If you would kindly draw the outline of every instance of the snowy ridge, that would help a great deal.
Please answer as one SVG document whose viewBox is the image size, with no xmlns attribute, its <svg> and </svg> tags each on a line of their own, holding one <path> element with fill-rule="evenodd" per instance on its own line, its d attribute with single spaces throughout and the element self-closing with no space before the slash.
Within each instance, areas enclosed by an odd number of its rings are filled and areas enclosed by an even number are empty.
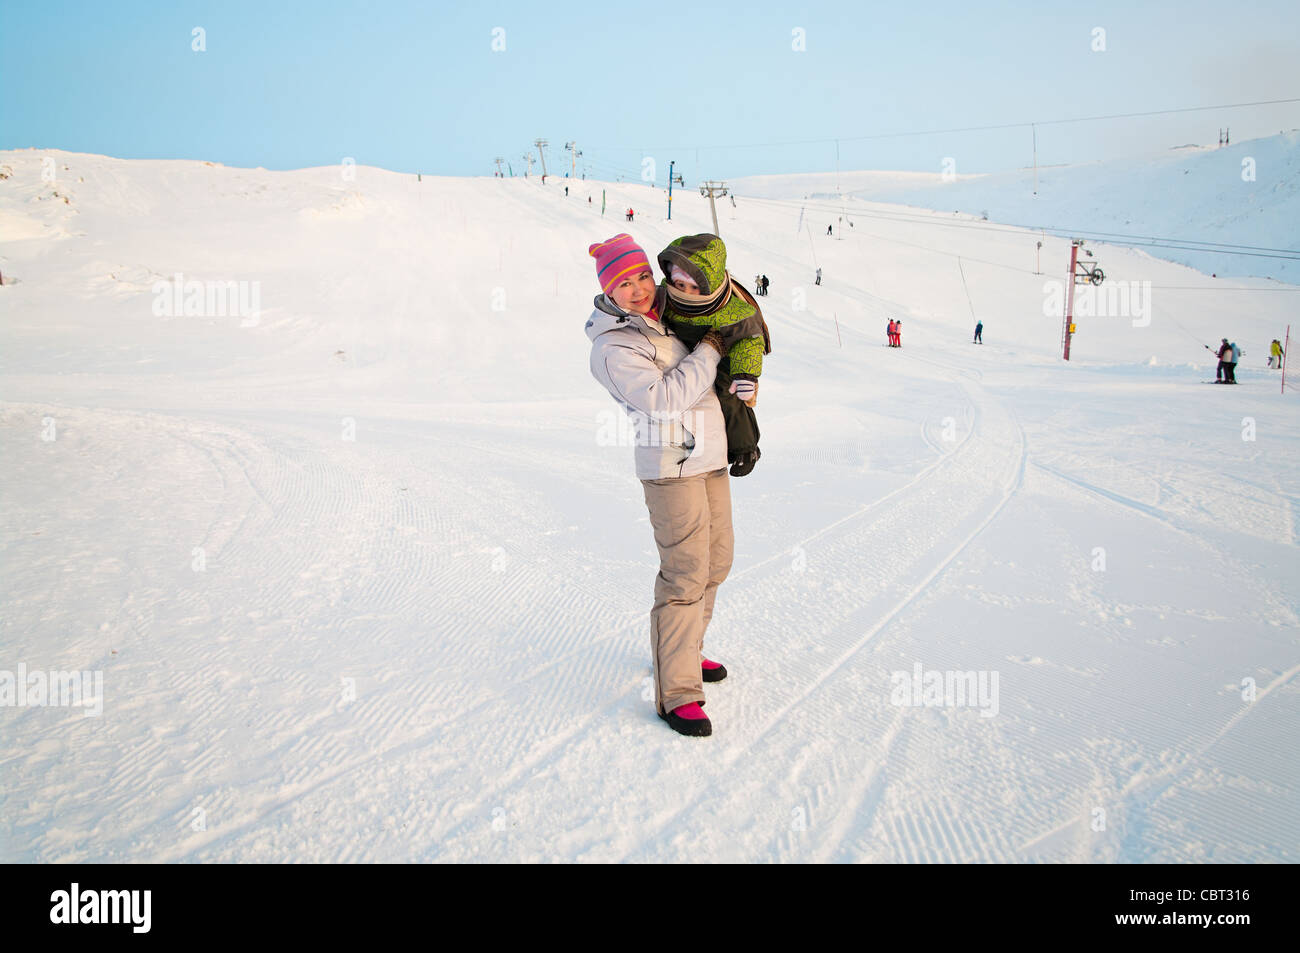
<svg viewBox="0 0 1300 953">
<path fill-rule="evenodd" d="M 1146 236 L 1297 250 L 1300 246 L 1300 131 L 1236 143 L 1224 148 L 1187 146 L 1140 158 L 1038 168 L 1036 197 L 1032 168 L 990 175 L 865 172 L 821 173 L 740 178 L 733 183 L 738 194 L 773 199 L 847 200 L 846 210 L 857 211 L 863 202 L 916 206 L 1001 222 L 1088 232 L 1131 236 L 1136 242 Z M 1149 254 L 1217 275 L 1267 277 L 1294 284 L 1300 276 L 1300 261 L 1150 247 Z"/>
</svg>

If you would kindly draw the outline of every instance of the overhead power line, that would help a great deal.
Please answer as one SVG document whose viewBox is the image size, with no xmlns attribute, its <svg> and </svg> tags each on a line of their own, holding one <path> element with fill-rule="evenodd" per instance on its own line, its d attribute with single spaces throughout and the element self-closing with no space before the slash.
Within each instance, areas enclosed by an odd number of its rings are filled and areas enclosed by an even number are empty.
<svg viewBox="0 0 1300 953">
<path fill-rule="evenodd" d="M 1284 99 L 1227 104 L 1186 107 L 1147 111 L 981 125 L 940 129 L 920 130 L 849 136 L 827 137 L 754 143 L 730 143 L 718 145 L 678 145 L 649 147 L 602 146 L 592 147 L 614 151 L 632 151 L 641 152 L 671 150 L 675 151 L 719 149 L 766 148 L 795 145 L 843 143 L 893 138 L 1024 128 L 1040 125 L 1051 125 L 1167 115 L 1190 112 L 1245 108 L 1261 106 L 1300 103 L 1300 97 Z"/>
</svg>

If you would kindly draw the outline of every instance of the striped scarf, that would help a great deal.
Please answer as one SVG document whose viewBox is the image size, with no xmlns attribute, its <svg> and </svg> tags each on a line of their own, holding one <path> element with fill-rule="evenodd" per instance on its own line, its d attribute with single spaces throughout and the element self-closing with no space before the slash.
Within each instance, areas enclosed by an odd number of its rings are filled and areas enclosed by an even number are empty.
<svg viewBox="0 0 1300 953">
<path fill-rule="evenodd" d="M 731 294 L 731 280 L 729 274 L 724 273 L 726 280 L 722 282 L 717 290 L 708 295 L 693 295 L 682 291 L 670 284 L 666 285 L 667 294 L 674 311 L 686 316 L 696 316 L 714 313 L 722 308 L 729 301 Z"/>
</svg>

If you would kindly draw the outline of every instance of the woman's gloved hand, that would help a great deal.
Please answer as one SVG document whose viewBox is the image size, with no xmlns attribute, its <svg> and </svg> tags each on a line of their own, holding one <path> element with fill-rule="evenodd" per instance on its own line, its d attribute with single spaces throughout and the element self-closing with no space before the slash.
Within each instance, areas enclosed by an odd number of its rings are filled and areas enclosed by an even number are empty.
<svg viewBox="0 0 1300 953">
<path fill-rule="evenodd" d="M 725 356 L 725 353 L 722 336 L 715 330 L 711 330 L 704 335 L 700 342 L 701 346 L 706 343 L 712 346 L 721 355 Z"/>
<path fill-rule="evenodd" d="M 745 379 L 737 379 L 732 382 L 729 392 L 735 395 L 748 406 L 752 408 L 756 405 L 756 395 L 758 386 L 758 382 Z"/>
</svg>

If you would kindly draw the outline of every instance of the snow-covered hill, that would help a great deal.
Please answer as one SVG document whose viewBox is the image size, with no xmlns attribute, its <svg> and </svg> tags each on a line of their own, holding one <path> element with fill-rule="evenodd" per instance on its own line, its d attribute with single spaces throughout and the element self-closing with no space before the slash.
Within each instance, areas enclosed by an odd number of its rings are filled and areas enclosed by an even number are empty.
<svg viewBox="0 0 1300 953">
<path fill-rule="evenodd" d="M 770 199 L 809 199 L 832 208 L 843 197 L 846 211 L 871 215 L 860 201 L 895 203 L 1040 228 L 1062 236 L 1104 235 L 1114 242 L 1130 242 L 1163 259 L 1188 265 L 1210 275 L 1267 277 L 1295 284 L 1300 275 L 1300 134 L 1294 131 L 1271 137 L 1240 142 L 1224 148 L 1185 146 L 1156 155 L 1073 166 L 1047 166 L 1037 170 L 1037 195 L 1033 168 L 992 175 L 963 175 L 955 156 L 949 174 L 850 172 L 740 178 L 733 183 L 738 194 Z M 1224 244 L 1291 251 L 1289 259 L 1203 248 L 1203 243 Z"/>
<path fill-rule="evenodd" d="M 839 235 L 837 203 L 788 201 L 802 186 L 791 181 L 717 206 L 735 275 L 772 279 L 764 310 L 774 340 L 759 394 L 764 457 L 752 475 L 732 481 L 738 550 L 708 633 L 708 649 L 732 674 L 708 692 L 714 737 L 686 740 L 663 727 L 645 696 L 655 551 L 629 448 L 601 445 L 617 406 L 590 376 L 584 325 L 596 287 L 588 244 L 627 229 L 653 254 L 676 235 L 712 229 L 707 200 L 679 190 L 670 223 L 661 189 L 577 180 L 416 178 L 366 167 L 274 172 L 30 150 L 0 154 L 0 494 L 0 671 L 100 671 L 102 715 L 44 706 L 0 707 L 0 853 L 4 860 L 886 860 L 1295 861 L 1300 854 L 1294 731 L 1300 709 L 1296 531 L 1300 422 L 1263 357 L 1295 312 L 1297 288 L 1261 279 L 1216 279 L 1134 249 L 1089 242 L 1112 287 L 1133 290 L 1121 314 L 1091 299 L 1068 364 L 1059 360 L 1060 312 L 1052 308 L 1069 243 L 1036 235 L 962 216 L 853 199 L 853 226 Z M 969 674 L 997 691 L 985 704 L 900 705 L 899 688 L 919 665 L 924 677 Z M 1228 335 L 1246 349 L 1237 388 L 1202 386 L 1214 365 L 1203 345 Z M 903 318 L 903 349 L 883 347 L 888 318 Z M 1184 214 L 1180 191 L 1163 188 L 1165 222 Z M 979 317 L 986 344 L 969 343 Z"/>
</svg>

